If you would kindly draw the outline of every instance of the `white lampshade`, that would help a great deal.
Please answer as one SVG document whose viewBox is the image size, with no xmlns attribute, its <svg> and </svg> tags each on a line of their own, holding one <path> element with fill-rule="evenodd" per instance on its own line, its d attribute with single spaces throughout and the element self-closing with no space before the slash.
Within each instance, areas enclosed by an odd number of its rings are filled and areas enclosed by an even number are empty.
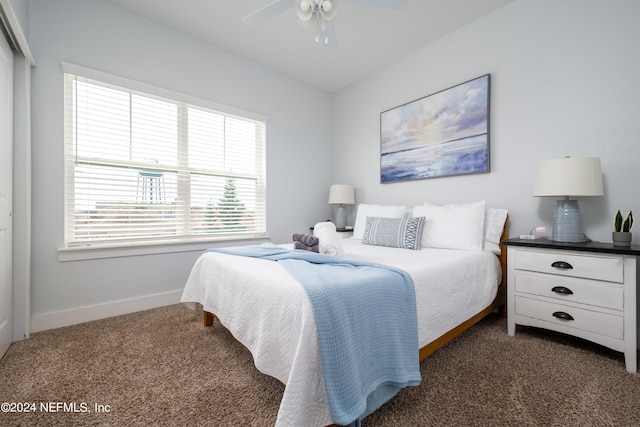
<svg viewBox="0 0 640 427">
<path fill-rule="evenodd" d="M 604 194 L 600 159 L 592 157 L 573 158 L 565 156 L 565 158 L 549 160 L 542 162 L 539 167 L 534 190 L 534 196 L 559 196 L 565 199 L 557 200 L 554 215 L 552 233 L 552 240 L 563 242 L 583 242 L 584 238 L 580 210 L 577 200 L 568 200 L 572 196 L 600 196 Z"/>
<path fill-rule="evenodd" d="M 555 159 L 544 161 L 539 166 L 534 192 L 534 196 L 603 196 L 603 182 L 600 159 L 593 157 L 564 157 L 566 158 Z"/>
<path fill-rule="evenodd" d="M 330 186 L 329 200 L 328 203 L 330 204 L 347 205 L 351 205 L 355 204 L 354 188 L 352 185 L 336 184 Z"/>
</svg>

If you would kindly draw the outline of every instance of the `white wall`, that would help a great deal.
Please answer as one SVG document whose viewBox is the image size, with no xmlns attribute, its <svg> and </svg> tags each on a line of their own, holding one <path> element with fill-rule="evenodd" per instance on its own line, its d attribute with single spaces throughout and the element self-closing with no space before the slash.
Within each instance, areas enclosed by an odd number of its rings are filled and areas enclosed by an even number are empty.
<svg viewBox="0 0 640 427">
<path fill-rule="evenodd" d="M 19 24 L 22 31 L 26 33 L 27 29 L 27 0 L 8 0 L 9 4 L 11 4 L 11 7 L 17 19 Z"/>
<path fill-rule="evenodd" d="M 28 5 L 28 40 L 36 62 L 32 80 L 33 135 L 32 304 L 34 331 L 72 323 L 117 312 L 122 306 L 127 311 L 146 307 L 144 300 L 136 305 L 135 299 L 149 297 L 149 304 L 176 299 L 199 252 L 191 252 L 59 263 L 57 250 L 63 246 L 63 143 L 63 76 L 59 62 L 70 62 L 161 87 L 263 114 L 268 116 L 267 143 L 267 228 L 274 242 L 290 241 L 293 232 L 302 232 L 331 213 L 325 198 L 316 195 L 328 193 L 333 169 L 322 166 L 311 176 L 306 172 L 309 159 L 324 165 L 331 165 L 331 94 L 313 87 L 137 16 L 102 0 L 29 0 Z"/>
<path fill-rule="evenodd" d="M 601 157 L 606 196 L 580 199 L 585 233 L 594 240 L 611 241 L 611 224 L 616 210 L 633 210 L 640 219 L 640 119 L 640 2 L 636 0 L 517 0 L 339 92 L 334 99 L 334 133 L 336 181 L 355 184 L 358 202 L 378 202 L 414 205 L 428 201 L 438 203 L 462 202 L 486 199 L 489 206 L 509 208 L 512 236 L 528 232 L 533 226 L 546 225 L 549 233 L 555 205 L 555 198 L 535 198 L 531 196 L 537 165 L 542 160 L 567 156 L 594 156 Z M 491 73 L 491 173 L 386 184 L 379 184 L 379 118 L 380 112 L 487 73 Z M 640 231 L 636 228 L 634 243 L 640 244 Z"/>
<path fill-rule="evenodd" d="M 640 2 L 633 0 L 518 0 L 337 93 L 330 94 L 136 16 L 100 0 L 28 0 L 28 40 L 37 64 L 33 74 L 33 213 L 32 308 L 37 328 L 60 326 L 54 322 L 73 323 L 101 313 L 100 304 L 137 308 L 137 298 L 174 295 L 181 289 L 197 252 L 59 263 L 56 250 L 63 245 L 63 125 L 62 60 L 268 115 L 268 229 L 274 241 L 288 241 L 291 235 L 332 214 L 325 201 L 330 182 L 354 183 L 358 202 L 418 204 L 427 201 L 442 203 L 487 199 L 489 205 L 509 208 L 512 236 L 528 231 L 533 225 L 550 224 L 555 201 L 530 196 L 538 161 L 568 155 L 601 156 L 605 180 L 605 197 L 580 200 L 586 233 L 594 239 L 609 241 L 612 216 L 617 209 L 640 211 L 639 169 L 634 166 L 640 154 L 638 114 L 640 110 Z M 492 73 L 491 114 L 491 173 L 380 185 L 379 181 L 379 112 L 487 73 Z M 315 175 L 299 179 L 310 159 L 319 166 Z M 635 232 L 634 244 L 640 243 L 640 233 Z M 133 303 L 116 303 L 133 298 Z"/>
</svg>

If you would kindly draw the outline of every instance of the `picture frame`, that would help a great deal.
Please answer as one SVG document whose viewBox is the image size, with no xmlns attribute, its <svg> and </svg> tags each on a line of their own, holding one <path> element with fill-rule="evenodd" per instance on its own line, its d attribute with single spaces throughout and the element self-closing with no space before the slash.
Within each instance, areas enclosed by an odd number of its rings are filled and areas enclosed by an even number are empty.
<svg viewBox="0 0 640 427">
<path fill-rule="evenodd" d="M 491 75 L 487 74 L 385 111 L 380 114 L 380 179 L 382 183 L 460 175 L 486 173 L 490 172 L 490 97 Z"/>
</svg>

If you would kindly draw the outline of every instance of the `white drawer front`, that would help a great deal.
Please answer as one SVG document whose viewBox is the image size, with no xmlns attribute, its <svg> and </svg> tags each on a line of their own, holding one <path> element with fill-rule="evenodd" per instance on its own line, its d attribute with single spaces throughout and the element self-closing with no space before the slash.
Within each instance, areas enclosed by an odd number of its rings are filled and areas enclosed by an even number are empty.
<svg viewBox="0 0 640 427">
<path fill-rule="evenodd" d="M 623 339 L 623 317 L 584 309 L 575 308 L 524 297 L 515 296 L 515 312 L 520 315 L 526 316 L 546 321 L 555 324 L 582 330 L 619 339 Z M 574 320 L 563 320 L 553 315 L 556 312 L 566 313 L 572 316 Z"/>
<path fill-rule="evenodd" d="M 611 309 L 623 311 L 623 299 L 624 291 L 622 285 L 608 282 L 601 282 L 583 279 L 518 271 L 515 276 L 515 291 L 519 293 L 524 293 L 542 296 L 557 299 L 560 304 L 566 301 L 587 304 L 597 307 L 605 307 Z"/>
<path fill-rule="evenodd" d="M 609 281 L 613 282 L 622 283 L 624 279 L 623 270 L 623 261 L 622 257 L 604 257 L 593 255 L 585 255 L 563 252 L 540 252 L 524 250 L 514 251 L 515 257 L 514 264 L 516 269 L 521 270 L 526 270 L 559 275 Z M 567 266 L 565 269 L 562 263 Z"/>
</svg>

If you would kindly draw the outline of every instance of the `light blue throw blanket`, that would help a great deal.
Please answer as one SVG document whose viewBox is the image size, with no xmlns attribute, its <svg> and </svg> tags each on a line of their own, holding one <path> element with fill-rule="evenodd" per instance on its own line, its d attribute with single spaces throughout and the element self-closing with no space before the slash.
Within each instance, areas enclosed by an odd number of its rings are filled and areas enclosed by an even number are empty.
<svg viewBox="0 0 640 427">
<path fill-rule="evenodd" d="M 301 250 L 291 250 L 269 243 L 259 245 L 209 250 L 228 254 L 261 258 L 280 262 L 284 269 L 304 287 L 313 309 L 317 328 L 323 373 L 330 413 L 333 421 L 342 425 L 358 422 L 394 396 L 401 388 L 420 384 L 421 375 L 419 370 L 417 320 L 414 284 L 410 276 L 402 270 L 378 264 L 353 260 Z"/>
</svg>

